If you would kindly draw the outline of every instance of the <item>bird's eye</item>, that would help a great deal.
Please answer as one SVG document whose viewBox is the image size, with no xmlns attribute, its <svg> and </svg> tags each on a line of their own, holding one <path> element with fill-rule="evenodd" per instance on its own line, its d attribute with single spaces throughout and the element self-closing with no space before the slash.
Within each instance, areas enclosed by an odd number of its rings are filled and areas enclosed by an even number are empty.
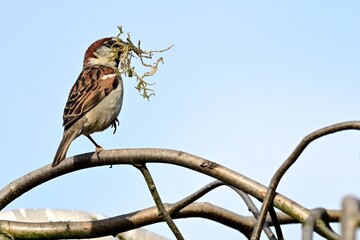
<svg viewBox="0 0 360 240">
<path fill-rule="evenodd" d="M 112 45 L 116 42 L 114 40 L 111 40 L 107 41 L 104 45 L 107 47 L 112 47 Z"/>
<path fill-rule="evenodd" d="M 106 42 L 105 45 L 106 47 L 113 48 L 119 48 L 120 47 L 119 43 L 116 43 L 118 42 L 114 40 L 110 40 Z"/>
</svg>

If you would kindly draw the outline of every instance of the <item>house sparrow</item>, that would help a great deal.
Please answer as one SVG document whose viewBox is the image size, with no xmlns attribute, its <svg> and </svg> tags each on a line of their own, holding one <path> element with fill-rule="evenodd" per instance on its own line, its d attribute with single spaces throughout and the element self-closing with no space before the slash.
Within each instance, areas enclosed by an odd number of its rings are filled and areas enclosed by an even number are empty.
<svg viewBox="0 0 360 240">
<path fill-rule="evenodd" d="M 113 37 L 111 38 L 104 38 L 96 41 L 90 45 L 86 52 L 84 57 L 83 68 L 78 78 L 70 91 L 63 115 L 63 121 L 64 131 L 62 140 L 55 155 L 52 165 L 54 167 L 64 160 L 69 147 L 72 141 L 81 135 L 85 135 L 96 147 L 97 154 L 104 149 L 94 141 L 90 135 L 91 133 L 102 131 L 110 127 L 114 127 L 114 133 L 119 122 L 117 118 L 121 109 L 123 98 L 123 83 L 118 68 L 119 61 L 121 52 L 118 50 L 122 42 L 119 38 Z"/>
</svg>

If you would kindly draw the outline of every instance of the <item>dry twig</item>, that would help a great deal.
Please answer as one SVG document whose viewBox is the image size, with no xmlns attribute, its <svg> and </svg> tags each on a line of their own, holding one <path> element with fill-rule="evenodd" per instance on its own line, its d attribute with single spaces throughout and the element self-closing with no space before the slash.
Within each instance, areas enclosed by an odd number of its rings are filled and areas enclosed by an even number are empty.
<svg viewBox="0 0 360 240">
<path fill-rule="evenodd" d="M 151 96 L 155 96 L 155 92 L 151 87 L 155 83 L 150 83 L 145 80 L 145 78 L 153 76 L 158 70 L 159 63 L 163 63 L 163 58 L 161 57 L 155 60 L 155 62 L 151 64 L 146 62 L 146 59 L 152 59 L 155 52 L 156 53 L 162 53 L 167 51 L 173 47 L 173 45 L 165 49 L 161 50 L 156 50 L 144 51 L 141 47 L 140 41 L 139 40 L 137 46 L 134 45 L 130 38 L 130 34 L 127 34 L 126 40 L 121 39 L 121 35 L 124 33 L 122 27 L 118 26 L 119 32 L 117 37 L 120 39 L 121 45 L 119 46 L 117 45 L 112 47 L 115 53 L 121 52 L 119 64 L 119 72 L 124 75 L 130 77 L 135 77 L 137 81 L 137 85 L 135 88 L 139 91 L 140 95 L 149 100 Z M 132 65 L 132 58 L 136 56 L 139 58 L 142 66 L 148 69 L 144 74 L 139 74 Z"/>
</svg>

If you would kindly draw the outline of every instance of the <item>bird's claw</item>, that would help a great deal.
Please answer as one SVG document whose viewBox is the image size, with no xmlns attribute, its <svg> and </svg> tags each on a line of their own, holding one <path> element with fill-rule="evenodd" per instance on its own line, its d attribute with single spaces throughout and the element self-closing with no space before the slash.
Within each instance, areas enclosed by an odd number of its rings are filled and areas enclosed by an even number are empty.
<svg viewBox="0 0 360 240">
<path fill-rule="evenodd" d="M 119 121 L 117 118 L 112 122 L 111 127 L 112 129 L 114 126 L 114 129 L 113 133 L 114 135 L 117 129 L 117 126 L 119 126 Z"/>
</svg>

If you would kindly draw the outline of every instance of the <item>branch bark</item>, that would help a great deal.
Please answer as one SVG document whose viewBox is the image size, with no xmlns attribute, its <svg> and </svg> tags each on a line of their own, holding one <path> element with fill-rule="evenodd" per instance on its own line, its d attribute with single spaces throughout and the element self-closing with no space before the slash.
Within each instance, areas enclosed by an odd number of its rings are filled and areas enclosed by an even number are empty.
<svg viewBox="0 0 360 240">
<path fill-rule="evenodd" d="M 221 181 L 227 185 L 232 186 L 245 192 L 262 201 L 267 192 L 267 188 L 259 183 L 246 177 L 232 170 L 203 158 L 179 151 L 163 149 L 123 149 L 121 150 L 114 150 L 102 151 L 99 155 L 100 158 L 94 153 L 83 154 L 68 158 L 62 164 L 55 168 L 48 165 L 34 171 L 12 182 L 0 191 L 0 209 L 2 209 L 15 199 L 31 189 L 45 182 L 62 175 L 75 171 L 87 168 L 107 165 L 126 164 L 133 165 L 149 163 L 164 163 L 177 165 L 183 167 L 205 174 Z M 300 222 L 304 222 L 309 215 L 310 211 L 293 201 L 278 193 L 276 193 L 273 201 L 273 205 L 282 211 L 286 213 Z M 316 231 L 320 234 L 330 239 L 337 239 L 337 236 L 318 225 Z"/>
<path fill-rule="evenodd" d="M 113 217 L 107 219 L 91 221 L 65 222 L 39 222 L 35 223 L 0 220 L 0 229 L 16 237 L 16 239 L 35 239 L 84 238 L 91 238 L 111 235 L 116 236 L 119 232 L 123 232 L 163 221 L 162 217 L 158 216 L 158 209 L 154 207 L 149 208 L 126 214 Z M 225 209 L 209 203 L 193 203 L 176 213 L 173 217 L 174 219 L 195 217 L 199 217 L 215 221 L 219 223 L 239 231 L 249 239 L 256 221 L 254 217 L 250 216 L 241 216 Z M 298 221 L 283 213 L 277 213 L 280 224 L 290 224 L 299 223 Z M 339 222 L 341 211 L 327 211 L 330 217 L 332 222 Z M 166 209 L 169 211 L 177 205 L 175 204 L 165 204 Z M 270 226 L 274 226 L 270 217 L 265 220 Z"/>
<path fill-rule="evenodd" d="M 68 158 L 62 164 L 55 168 L 48 165 L 38 169 L 10 183 L 0 191 L 0 209 L 2 209 L 15 199 L 31 189 L 52 179 L 65 174 L 87 168 L 99 166 L 109 165 L 126 164 L 131 165 L 149 163 L 164 163 L 177 165 L 205 174 L 221 181 L 230 186 L 235 187 L 251 195 L 261 201 L 262 201 L 268 189 L 263 185 L 249 178 L 223 166 L 200 157 L 195 156 L 184 152 L 164 149 L 123 149 L 121 150 L 111 150 L 103 151 L 99 154 L 100 160 L 95 153 L 87 153 Z M 299 221 L 306 219 L 310 211 L 291 200 L 280 194 L 276 194 L 274 201 L 274 206 L 285 212 Z"/>
</svg>

